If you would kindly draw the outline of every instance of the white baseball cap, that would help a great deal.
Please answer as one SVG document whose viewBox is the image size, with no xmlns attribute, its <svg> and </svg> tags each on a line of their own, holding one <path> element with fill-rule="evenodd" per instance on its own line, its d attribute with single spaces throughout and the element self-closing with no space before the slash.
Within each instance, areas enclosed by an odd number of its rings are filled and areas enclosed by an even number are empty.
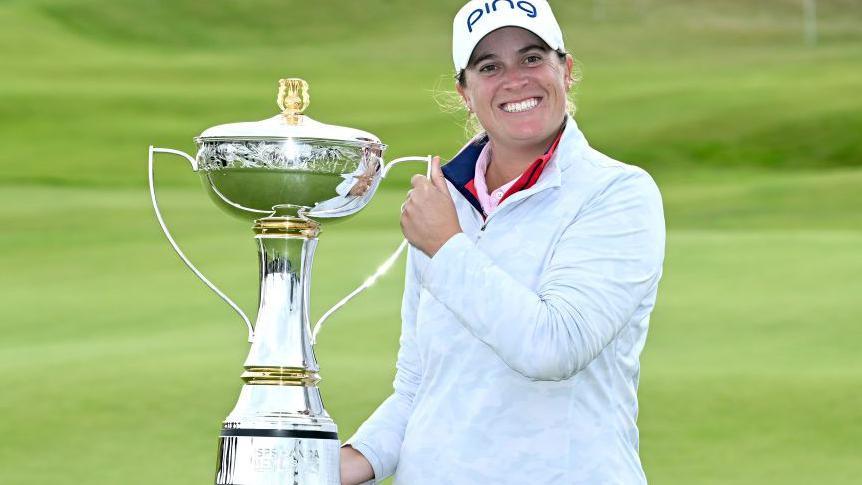
<svg viewBox="0 0 862 485">
<path fill-rule="evenodd" d="M 500 28 L 510 26 L 520 27 L 538 35 L 552 50 L 565 51 L 562 33 L 549 4 L 544 0 L 471 0 L 459 10 L 453 21 L 453 58 L 456 74 L 466 68 L 475 47 L 486 35 Z"/>
</svg>

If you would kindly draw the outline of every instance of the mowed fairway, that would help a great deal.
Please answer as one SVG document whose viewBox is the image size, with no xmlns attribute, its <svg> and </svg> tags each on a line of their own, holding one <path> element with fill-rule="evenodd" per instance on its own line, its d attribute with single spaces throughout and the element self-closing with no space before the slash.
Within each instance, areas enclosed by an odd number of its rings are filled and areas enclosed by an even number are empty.
<svg viewBox="0 0 862 485">
<path fill-rule="evenodd" d="M 149 207 L 145 170 L 147 144 L 194 150 L 190 138 L 215 123 L 266 118 L 275 113 L 275 80 L 290 75 L 307 77 L 313 90 L 310 115 L 321 121 L 368 129 L 390 144 L 390 156 L 455 152 L 463 139 L 456 119 L 439 111 L 431 91 L 449 87 L 449 17 L 461 2 L 386 2 L 306 4 L 264 1 L 243 8 L 226 2 L 154 2 L 145 6 L 99 0 L 9 2 L 0 6 L 0 138 L 0 390 L 0 484 L 173 484 L 212 483 L 218 426 L 236 400 L 247 346 L 242 322 L 183 267 L 164 240 Z M 648 167 L 664 192 L 669 233 L 665 275 L 641 365 L 641 457 L 652 484 L 854 484 L 862 474 L 862 196 L 862 63 L 862 15 L 858 2 L 837 1 L 821 6 L 821 45 L 811 49 L 802 44 L 797 1 L 608 2 L 604 10 L 555 4 L 570 46 L 584 64 L 578 121 L 593 143 L 609 154 Z M 397 352 L 402 264 L 328 322 L 316 350 L 322 366 L 324 401 L 345 440 L 389 392 Z M 256 257 L 248 226 L 217 211 L 181 159 L 161 156 L 156 165 L 166 217 L 188 254 L 252 315 L 256 304 Z M 398 211 L 410 170 L 404 167 L 362 213 L 322 234 L 312 284 L 312 314 L 315 318 L 364 279 L 399 244 Z"/>
</svg>

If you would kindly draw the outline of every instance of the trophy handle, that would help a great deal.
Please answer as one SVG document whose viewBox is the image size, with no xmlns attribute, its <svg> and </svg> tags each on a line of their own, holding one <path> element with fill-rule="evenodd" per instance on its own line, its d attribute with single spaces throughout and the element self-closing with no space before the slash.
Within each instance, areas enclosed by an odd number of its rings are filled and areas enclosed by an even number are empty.
<svg viewBox="0 0 862 485">
<path fill-rule="evenodd" d="M 414 161 L 425 162 L 427 166 L 426 171 L 426 177 L 430 176 L 431 167 L 431 163 L 434 157 L 430 155 L 425 157 L 419 157 L 413 156 L 398 158 L 391 161 L 387 164 L 383 164 L 382 170 L 381 177 L 385 178 L 392 167 L 403 162 Z"/>
<path fill-rule="evenodd" d="M 186 266 L 208 287 L 214 292 L 232 308 L 236 311 L 246 324 L 248 331 L 248 341 L 252 343 L 254 336 L 254 329 L 249 319 L 243 311 L 227 296 L 205 277 L 185 255 L 176 242 L 169 231 L 160 211 L 156 195 L 154 180 L 154 153 L 165 153 L 180 156 L 189 161 L 194 172 L 198 170 L 197 161 L 192 157 L 182 151 L 164 148 L 158 148 L 151 145 L 149 148 L 149 160 L 148 164 L 149 186 L 151 201 L 159 224 L 170 244 L 174 250 Z"/>
<path fill-rule="evenodd" d="M 377 270 L 358 287 L 328 310 L 316 323 L 312 332 L 311 342 L 313 346 L 316 342 L 317 336 L 323 324 L 328 318 L 356 296 L 375 284 L 377 280 L 391 268 L 406 248 L 408 243 L 407 239 L 403 239 L 397 249 L 379 266 Z M 384 164 L 381 171 L 381 177 L 385 178 L 391 168 L 399 163 L 411 161 L 426 162 L 426 177 L 430 177 L 431 167 L 433 156 L 430 155 L 425 157 L 404 157 L 392 160 L 388 164 Z M 403 204 L 401 209 L 403 212 Z"/>
</svg>

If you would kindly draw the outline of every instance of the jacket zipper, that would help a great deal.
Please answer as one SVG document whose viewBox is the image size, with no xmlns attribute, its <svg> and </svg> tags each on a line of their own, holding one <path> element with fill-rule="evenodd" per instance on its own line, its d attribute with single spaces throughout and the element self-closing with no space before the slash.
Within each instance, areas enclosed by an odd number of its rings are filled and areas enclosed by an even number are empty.
<svg viewBox="0 0 862 485">
<path fill-rule="evenodd" d="M 499 213 L 500 209 L 513 205 L 518 204 L 541 192 L 550 188 L 543 186 L 538 188 L 538 190 L 533 190 L 537 187 L 535 186 L 520 193 L 513 194 L 513 196 L 521 195 L 523 196 L 514 200 L 506 199 L 497 209 L 492 215 L 488 215 L 482 210 L 476 210 L 483 217 L 483 223 L 480 228 L 480 232 L 484 232 L 492 218 Z M 531 191 L 525 195 L 522 193 L 527 191 Z M 506 202 L 510 202 L 507 205 Z"/>
<path fill-rule="evenodd" d="M 501 208 L 508 207 L 512 205 L 518 204 L 525 200 L 529 198 L 536 193 L 541 191 L 536 191 L 538 192 L 531 193 L 526 196 L 509 203 L 505 206 L 501 204 L 497 209 L 492 215 L 488 215 L 483 212 L 485 211 L 480 212 L 483 217 L 483 223 L 480 229 L 480 232 L 484 232 L 488 225 L 491 219 L 498 213 Z"/>
</svg>

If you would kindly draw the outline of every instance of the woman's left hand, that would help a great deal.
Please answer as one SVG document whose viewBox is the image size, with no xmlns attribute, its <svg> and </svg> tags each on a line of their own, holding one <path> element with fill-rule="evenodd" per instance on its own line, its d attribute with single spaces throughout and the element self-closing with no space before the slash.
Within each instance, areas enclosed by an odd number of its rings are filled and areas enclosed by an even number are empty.
<svg viewBox="0 0 862 485">
<path fill-rule="evenodd" d="M 457 216 L 455 206 L 440 167 L 440 157 L 433 157 L 430 178 L 416 174 L 411 181 L 413 187 L 408 193 L 407 199 L 403 207 L 401 222 L 402 231 L 409 242 L 430 257 L 434 256 L 439 249 L 453 236 L 462 232 Z"/>
</svg>

